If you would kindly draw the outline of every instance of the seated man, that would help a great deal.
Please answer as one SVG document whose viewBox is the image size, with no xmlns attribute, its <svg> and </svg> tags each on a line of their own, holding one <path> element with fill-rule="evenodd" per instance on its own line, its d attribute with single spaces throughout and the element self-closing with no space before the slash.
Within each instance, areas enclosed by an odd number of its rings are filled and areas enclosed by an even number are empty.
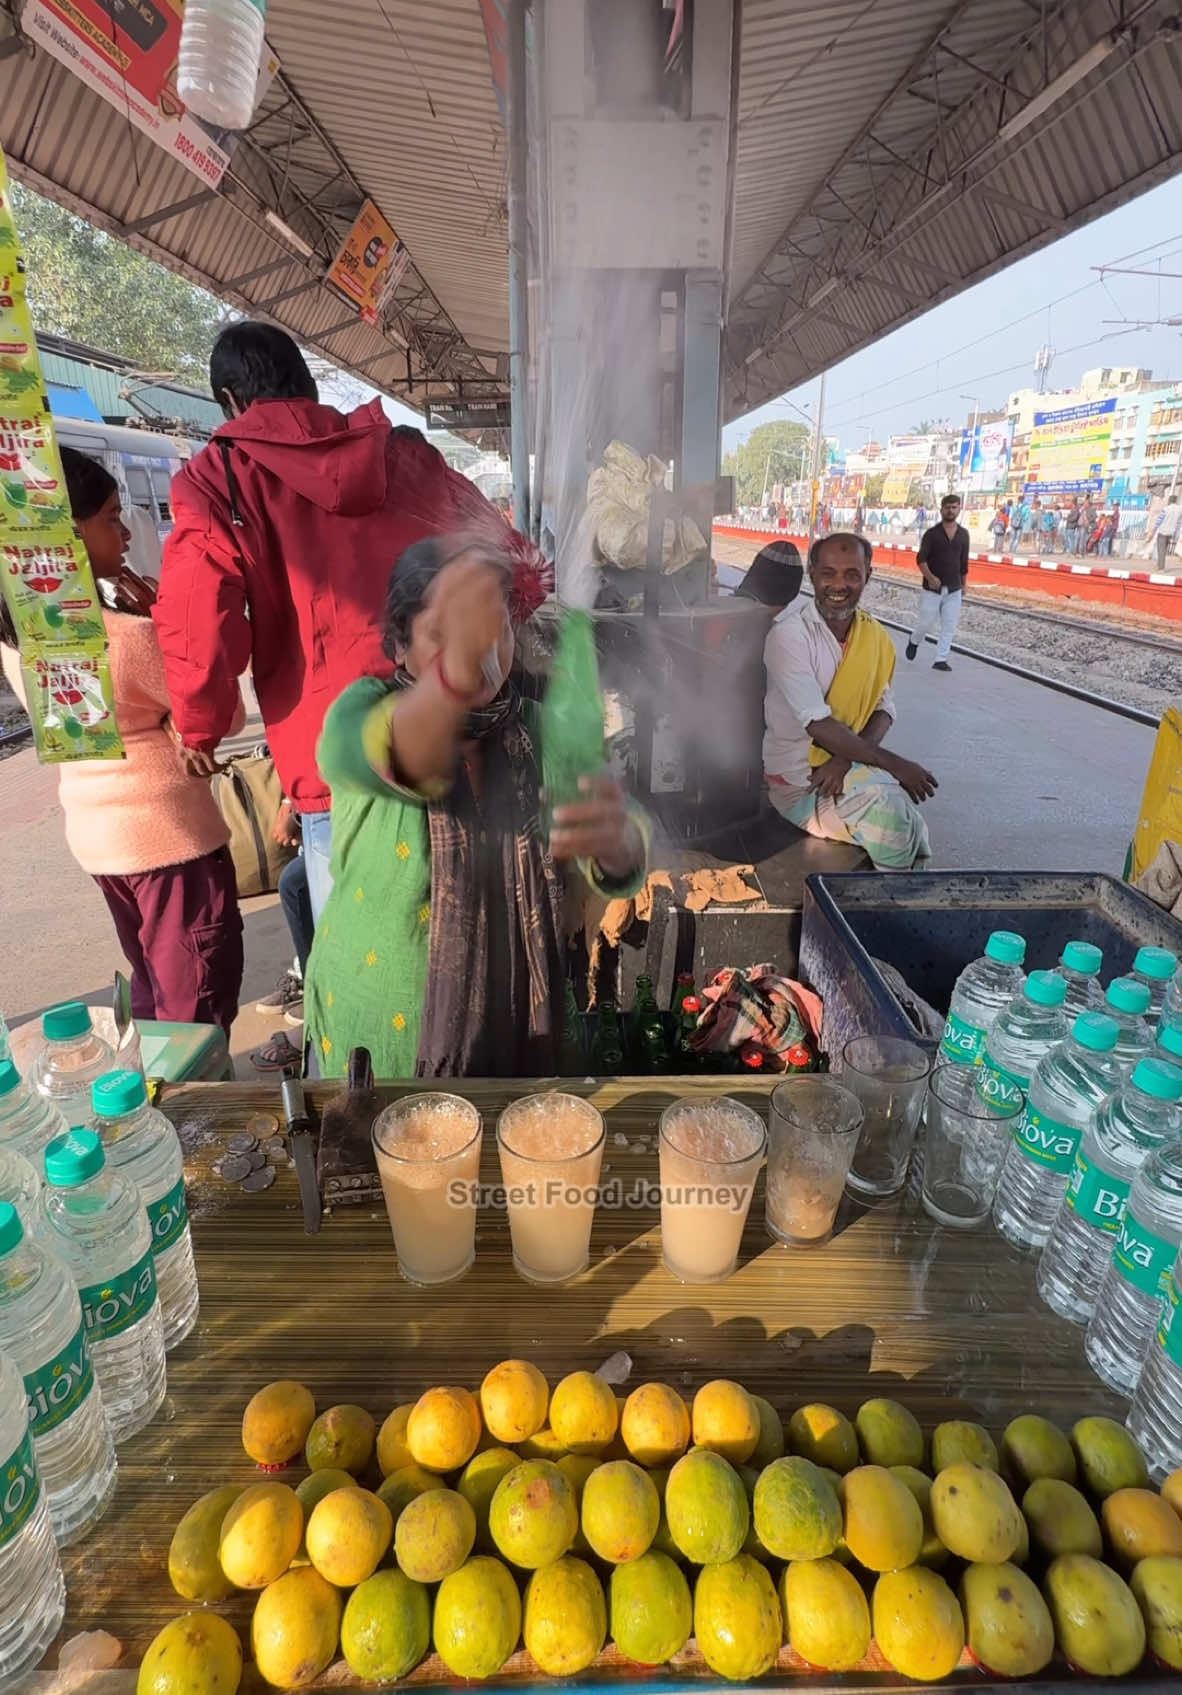
<svg viewBox="0 0 1182 1695">
<path fill-rule="evenodd" d="M 896 715 L 890 685 L 897 655 L 886 629 L 858 606 L 870 574 L 872 550 L 865 538 L 838 532 L 816 540 L 810 549 L 808 567 L 815 599 L 799 598 L 774 620 L 764 648 L 768 684 L 765 707 L 764 764 L 773 803 L 782 816 L 811 835 L 861 846 L 879 870 L 904 870 L 923 865 L 930 857 L 929 833 L 917 805 L 935 793 L 936 779 L 923 767 L 891 752 L 882 745 Z"/>
</svg>

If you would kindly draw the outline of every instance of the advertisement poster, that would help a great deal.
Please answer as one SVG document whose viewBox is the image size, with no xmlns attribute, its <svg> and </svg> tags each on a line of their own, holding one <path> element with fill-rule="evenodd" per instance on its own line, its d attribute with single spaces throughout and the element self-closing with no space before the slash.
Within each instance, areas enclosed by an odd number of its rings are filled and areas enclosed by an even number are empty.
<svg viewBox="0 0 1182 1695">
<path fill-rule="evenodd" d="M 383 309 L 409 265 L 409 253 L 373 201 L 367 199 L 333 261 L 326 279 L 356 305 L 363 320 L 376 325 Z"/>
<path fill-rule="evenodd" d="M 1012 448 L 1013 420 L 1008 418 L 1000 421 L 978 424 L 975 429 L 962 431 L 960 443 L 958 485 L 963 492 L 996 492 L 1003 488 L 1009 472 Z"/>
<path fill-rule="evenodd" d="M 123 114 L 141 131 L 209 186 L 216 187 L 224 174 L 237 135 L 208 126 L 187 112 L 176 94 L 175 77 L 184 0 L 26 0 L 21 23 L 26 34 Z M 279 69 L 278 60 L 265 45 L 256 92 L 256 105 Z"/>
<path fill-rule="evenodd" d="M 502 120 L 506 121 L 506 109 L 508 86 L 508 60 L 506 0 L 481 0 L 481 8 L 489 54 L 490 67 Z"/>
<path fill-rule="evenodd" d="M 1054 493 L 1079 494 L 1102 492 L 1117 400 L 1113 397 L 1056 411 L 1035 412 L 1026 472 L 1025 494 L 1032 495 Z"/>
</svg>

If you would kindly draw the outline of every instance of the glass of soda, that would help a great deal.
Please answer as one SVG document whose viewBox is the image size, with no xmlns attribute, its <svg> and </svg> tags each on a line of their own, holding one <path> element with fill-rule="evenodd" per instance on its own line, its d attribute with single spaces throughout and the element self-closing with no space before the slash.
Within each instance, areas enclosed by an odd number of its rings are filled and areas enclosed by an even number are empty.
<svg viewBox="0 0 1182 1695">
<path fill-rule="evenodd" d="M 930 1077 L 927 1102 L 922 1201 L 927 1214 L 946 1227 L 972 1228 L 988 1218 L 1010 1138 L 1025 1109 L 1025 1095 L 1015 1087 L 1003 1101 L 986 1102 L 977 1092 L 978 1067 L 952 1062 L 938 1065 Z"/>
<path fill-rule="evenodd" d="M 777 1086 L 771 1096 L 766 1197 L 766 1227 L 775 1240 L 791 1245 L 818 1245 L 829 1239 L 864 1119 L 862 1102 L 843 1082 L 825 1074 L 803 1074 Z"/>
<path fill-rule="evenodd" d="M 848 1042 L 842 1052 L 839 1082 L 862 1102 L 863 1122 L 847 1180 L 848 1188 L 858 1196 L 872 1198 L 894 1194 L 904 1183 L 926 1093 L 932 1063 L 931 1056 L 917 1044 L 900 1038 L 866 1035 Z"/>
<path fill-rule="evenodd" d="M 383 1110 L 373 1125 L 372 1136 L 375 1158 L 393 1233 L 400 1273 L 408 1282 L 424 1285 L 443 1283 L 462 1276 L 473 1263 L 482 1123 L 478 1109 L 456 1094 L 425 1092 L 402 1098 Z"/>
<path fill-rule="evenodd" d="M 524 1097 L 503 1110 L 496 1130 L 508 1214 L 515 1270 L 528 1282 L 561 1283 L 579 1274 L 589 1264 L 589 1247 L 606 1134 L 604 1118 L 590 1102 L 568 1093 L 553 1091 Z"/>
</svg>

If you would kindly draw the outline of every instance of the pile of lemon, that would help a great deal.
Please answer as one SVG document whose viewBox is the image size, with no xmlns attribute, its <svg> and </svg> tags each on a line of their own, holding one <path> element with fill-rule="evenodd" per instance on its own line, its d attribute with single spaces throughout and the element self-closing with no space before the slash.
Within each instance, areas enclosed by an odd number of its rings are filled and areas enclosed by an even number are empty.
<svg viewBox="0 0 1182 1695">
<path fill-rule="evenodd" d="M 542 1674 L 568 1678 L 591 1666 L 611 1639 L 620 1658 L 650 1667 L 695 1652 L 718 1677 L 744 1681 L 780 1664 L 836 1672 L 886 1664 L 912 1679 L 941 1680 L 967 1655 L 994 1675 L 1034 1676 L 1059 1653 L 1082 1672 L 1115 1677 L 1136 1669 L 1148 1650 L 1167 1667 L 1182 1671 L 1182 1472 L 1154 1492 L 1141 1455 L 1124 1428 L 1107 1418 L 1083 1418 L 1068 1435 L 1036 1414 L 1014 1419 L 997 1445 L 983 1426 L 959 1420 L 938 1425 L 929 1442 L 912 1413 L 894 1400 L 867 1400 L 852 1421 L 827 1404 L 802 1406 L 785 1421 L 768 1401 L 725 1379 L 704 1385 L 689 1404 L 669 1385 L 648 1382 L 622 1397 L 592 1372 L 573 1372 L 552 1389 L 532 1363 L 510 1359 L 492 1369 L 478 1391 L 439 1386 L 392 1412 L 380 1427 L 363 1407 L 337 1405 L 317 1416 L 312 1394 L 297 1382 L 270 1383 L 252 1398 L 243 1417 L 243 1447 L 258 1465 L 279 1470 L 304 1457 L 310 1472 L 293 1487 L 279 1480 L 212 1490 L 178 1524 L 169 1553 L 169 1577 L 183 1599 L 214 1606 L 241 1591 L 256 1592 L 250 1644 L 260 1677 L 280 1689 L 313 1683 L 341 1652 L 356 1678 L 378 1683 L 405 1678 L 432 1650 L 457 1679 L 494 1677 L 522 1644 Z M 243 1646 L 228 1620 L 209 1610 L 176 1618 L 153 1642 L 141 1667 L 138 1695 L 234 1695 L 242 1672 Z M 382 1482 L 362 1487 L 375 1462 Z"/>
</svg>

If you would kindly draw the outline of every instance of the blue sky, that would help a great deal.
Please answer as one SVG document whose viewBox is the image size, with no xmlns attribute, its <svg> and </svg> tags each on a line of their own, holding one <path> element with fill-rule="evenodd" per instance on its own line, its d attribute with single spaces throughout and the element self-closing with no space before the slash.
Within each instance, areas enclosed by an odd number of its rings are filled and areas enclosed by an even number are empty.
<svg viewBox="0 0 1182 1695">
<path fill-rule="evenodd" d="M 969 420 L 975 396 L 983 410 L 1001 405 L 1012 390 L 1034 384 L 1033 356 L 1044 343 L 1057 351 L 1048 376 L 1047 388 L 1073 387 L 1086 369 L 1116 363 L 1149 367 L 1156 377 L 1182 377 L 1182 326 L 1134 329 L 1107 320 L 1182 318 L 1182 277 L 1110 276 L 1102 280 L 1091 267 L 1120 262 L 1182 274 L 1182 175 L 969 290 L 833 368 L 828 375 L 824 428 L 846 450 L 908 430 L 924 419 Z M 777 400 L 726 426 L 723 445 L 730 449 L 759 423 L 772 419 L 800 419 L 800 412 Z M 817 380 L 790 391 L 785 399 L 807 409 L 815 403 Z M 946 224 L 947 239 L 955 241 L 954 216 Z"/>
</svg>

